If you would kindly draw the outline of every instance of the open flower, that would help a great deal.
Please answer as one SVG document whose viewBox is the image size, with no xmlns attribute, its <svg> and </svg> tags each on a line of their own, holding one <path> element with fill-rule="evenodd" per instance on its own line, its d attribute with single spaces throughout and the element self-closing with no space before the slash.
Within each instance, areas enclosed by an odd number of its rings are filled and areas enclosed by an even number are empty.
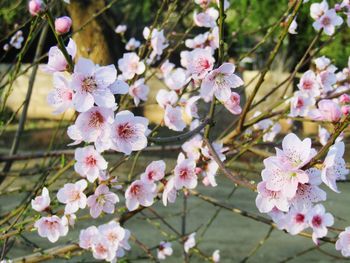
<svg viewBox="0 0 350 263">
<path fill-rule="evenodd" d="M 76 172 L 82 176 L 87 178 L 89 182 L 94 182 L 98 177 L 100 173 L 100 171 L 107 169 L 108 164 L 102 156 L 102 155 L 95 150 L 93 146 L 87 146 L 83 148 L 77 148 L 75 151 L 75 158 L 77 162 L 75 163 L 74 167 Z"/>
<path fill-rule="evenodd" d="M 213 56 L 212 57 L 212 52 L 210 48 L 203 49 L 201 48 L 197 48 L 189 52 L 181 52 L 181 64 L 186 68 L 188 72 L 194 80 L 200 80 L 204 78 L 208 73 L 213 68 L 215 60 Z"/>
<path fill-rule="evenodd" d="M 176 131 L 181 131 L 186 127 L 186 123 L 184 121 L 182 117 L 182 112 L 181 107 L 177 106 L 178 107 L 173 107 L 169 105 L 167 105 L 165 109 L 164 118 L 164 124 L 170 129 Z"/>
<path fill-rule="evenodd" d="M 95 238 L 98 236 L 99 232 L 96 226 L 91 226 L 86 229 L 84 229 L 80 231 L 79 240 L 79 246 L 82 248 L 86 249 L 90 249 L 92 246 Z"/>
<path fill-rule="evenodd" d="M 59 202 L 66 204 L 65 210 L 65 214 L 71 214 L 77 212 L 80 208 L 82 209 L 86 207 L 86 203 L 87 199 L 85 194 L 83 192 L 87 186 L 87 184 L 86 180 L 82 179 L 75 183 L 69 183 L 65 184 L 63 188 L 59 189 L 59 190 L 57 194 L 57 198 Z"/>
<path fill-rule="evenodd" d="M 230 111 L 231 113 L 235 115 L 239 115 L 242 111 L 242 109 L 240 105 L 240 96 L 239 94 L 235 92 L 231 92 L 231 95 L 226 99 L 225 99 L 223 103 L 226 109 Z"/>
<path fill-rule="evenodd" d="M 175 69 L 170 71 L 165 77 L 165 84 L 172 90 L 178 91 L 182 89 L 189 81 L 190 79 L 187 74 L 185 70 L 182 68 L 177 68 Z"/>
<path fill-rule="evenodd" d="M 148 122 L 147 118 L 135 116 L 132 112 L 128 111 L 121 111 L 116 114 L 115 119 L 112 125 L 111 137 L 112 141 L 112 149 L 129 155 L 133 151 L 137 151 L 141 150 L 147 146 L 147 139 L 146 135 L 147 131 Z"/>
<path fill-rule="evenodd" d="M 45 217 L 41 218 L 35 222 L 34 227 L 38 229 L 38 232 L 39 236 L 48 238 L 50 242 L 54 243 L 58 240 L 60 236 L 66 236 L 68 232 L 68 225 L 64 223 L 62 219 L 55 215 L 47 217 Z"/>
<path fill-rule="evenodd" d="M 345 151 L 345 147 L 344 142 L 338 142 L 330 147 L 324 162 L 321 174 L 322 181 L 332 190 L 339 193 L 336 183 L 337 180 L 346 180 L 345 176 L 350 172 L 346 167 L 345 161 L 343 157 Z"/>
<path fill-rule="evenodd" d="M 119 59 L 118 62 L 118 66 L 120 70 L 122 73 L 123 78 L 127 80 L 132 79 L 135 75 L 141 75 L 145 70 L 145 64 L 142 62 L 140 62 L 140 59 L 136 53 L 132 52 L 128 53 L 124 53 L 123 58 Z"/>
<path fill-rule="evenodd" d="M 290 115 L 291 117 L 304 116 L 308 116 L 311 110 L 311 108 L 315 105 L 316 101 L 313 97 L 310 97 L 310 95 L 304 92 L 298 91 L 297 93 L 296 91 L 290 101 Z"/>
<path fill-rule="evenodd" d="M 343 23 L 343 19 L 339 16 L 337 15 L 335 10 L 334 9 L 330 9 L 326 11 L 325 10 L 324 14 L 313 23 L 313 27 L 318 31 L 322 29 L 324 30 L 325 34 L 329 35 L 330 36 L 334 34 L 336 25 L 337 26 L 339 26 Z"/>
<path fill-rule="evenodd" d="M 262 213 L 266 213 L 270 212 L 276 207 L 278 210 L 286 212 L 289 210 L 290 204 L 287 197 L 280 191 L 273 191 L 266 188 L 266 181 L 265 183 L 264 181 L 259 183 L 257 187 L 258 191 L 258 195 L 256 198 L 256 205 L 260 212 Z"/>
<path fill-rule="evenodd" d="M 163 260 L 166 259 L 167 256 L 171 256 L 173 252 L 172 246 L 170 242 L 167 242 L 161 241 L 157 249 L 157 257 L 159 260 Z"/>
<path fill-rule="evenodd" d="M 68 109 L 73 107 L 73 98 L 74 94 L 68 82 L 63 76 L 58 74 L 59 73 L 55 73 L 53 76 L 53 80 L 54 90 L 51 91 L 48 95 L 47 100 L 50 105 L 55 108 L 54 114 L 58 114 L 62 113 Z"/>
<path fill-rule="evenodd" d="M 72 87 L 76 93 L 73 99 L 74 105 L 77 111 L 84 112 L 88 110 L 93 107 L 94 103 L 101 107 L 110 108 L 115 108 L 116 106 L 114 95 L 108 87 L 116 81 L 117 73 L 116 69 L 114 65 L 105 66 L 101 67 L 94 64 L 90 59 L 80 58 L 76 64 L 74 70 L 72 77 Z"/>
<path fill-rule="evenodd" d="M 56 46 L 52 47 L 51 47 L 48 53 L 48 61 L 47 65 L 43 66 L 42 69 L 44 71 L 50 73 L 66 71 L 68 67 L 68 63 L 65 57 L 60 49 Z M 66 48 L 66 49 L 68 53 L 72 58 L 73 60 L 76 55 L 77 49 L 75 42 L 71 38 Z"/>
<path fill-rule="evenodd" d="M 311 70 L 309 70 L 304 73 L 299 82 L 298 87 L 301 91 L 305 92 L 309 95 L 313 97 L 320 95 L 320 89 L 315 73 Z"/>
<path fill-rule="evenodd" d="M 241 78 L 234 74 L 235 66 L 231 63 L 224 63 L 218 68 L 211 71 L 203 80 L 201 85 L 200 94 L 205 101 L 207 102 L 211 101 L 214 95 L 218 99 L 222 101 L 226 101 L 231 95 L 231 88 L 236 88 L 244 84 Z"/>
<path fill-rule="evenodd" d="M 337 241 L 335 246 L 336 248 L 336 250 L 340 250 L 343 256 L 346 257 L 350 257 L 350 227 L 346 227 L 344 231 L 340 233 Z"/>
<path fill-rule="evenodd" d="M 219 12 L 214 8 L 208 8 L 203 12 L 199 13 L 195 12 L 194 15 L 194 20 L 195 24 L 199 27 L 207 27 L 211 28 L 216 26 L 217 25 L 216 21 L 219 16 Z"/>
<path fill-rule="evenodd" d="M 114 120 L 113 115 L 113 110 L 111 109 L 100 107 L 93 107 L 87 111 L 80 114 L 77 118 L 75 124 L 70 126 L 67 132 L 69 137 L 76 141 L 72 144 L 78 144 L 83 141 L 90 143 L 94 142 L 97 150 L 101 152 L 111 147 L 110 134 L 110 127 Z"/>
<path fill-rule="evenodd" d="M 31 201 L 31 205 L 33 209 L 39 212 L 41 212 L 48 208 L 50 205 L 50 198 L 48 189 L 45 186 L 42 190 L 42 194 L 41 195 L 36 197 Z"/>
<path fill-rule="evenodd" d="M 193 233 L 189 235 L 184 243 L 184 250 L 187 254 L 191 248 L 195 247 L 196 243 L 195 236 L 196 236 L 196 232 Z"/>
<path fill-rule="evenodd" d="M 89 208 L 90 206 L 90 214 L 93 218 L 97 218 L 102 212 L 113 214 L 115 209 L 115 205 L 119 200 L 118 196 L 114 193 L 109 191 L 109 190 L 108 186 L 104 185 L 99 185 L 96 189 L 94 194 L 89 196 L 87 199 L 87 204 Z"/>
<path fill-rule="evenodd" d="M 307 217 L 308 222 L 310 226 L 313 230 L 312 238 L 315 244 L 319 244 L 318 243 L 317 239 L 326 236 L 328 231 L 326 227 L 331 226 L 334 224 L 334 218 L 330 213 L 326 213 L 325 210 L 324 206 L 321 204 L 317 204 L 308 212 Z"/>
<path fill-rule="evenodd" d="M 174 185 L 177 190 L 181 189 L 184 187 L 190 189 L 194 189 L 197 185 L 197 176 L 195 171 L 196 165 L 195 161 L 191 159 L 185 159 L 185 156 L 181 153 L 180 153 L 177 160 L 177 165 L 175 166 L 174 173 L 175 177 L 174 178 Z"/>
<path fill-rule="evenodd" d="M 165 207 L 166 205 L 167 207 L 168 200 L 170 203 L 174 203 L 176 200 L 177 195 L 177 191 L 174 184 L 174 176 L 173 176 L 169 178 L 169 179 L 166 183 L 164 187 L 163 193 L 162 196 L 162 201 Z"/>
<path fill-rule="evenodd" d="M 129 90 L 129 94 L 133 97 L 135 105 L 138 106 L 141 100 L 146 102 L 149 91 L 149 87 L 144 83 L 145 79 L 143 78 L 136 80 L 130 87 Z"/>
<path fill-rule="evenodd" d="M 126 231 L 122 226 L 121 228 L 120 224 L 114 221 L 110 221 L 109 223 L 101 225 L 98 228 L 99 233 L 104 237 L 109 244 L 111 249 L 115 250 L 116 251 L 126 235 Z"/>
<path fill-rule="evenodd" d="M 168 106 L 166 105 L 174 106 L 178 100 L 178 97 L 175 91 L 168 91 L 164 89 L 160 89 L 162 90 L 159 90 L 156 96 L 156 100 L 159 106 L 164 109 Z"/>
<path fill-rule="evenodd" d="M 145 172 L 141 175 L 141 180 L 152 182 L 159 181 L 165 176 L 165 171 L 166 165 L 164 161 L 162 160 L 158 160 L 160 161 L 154 161 L 149 164 L 146 168 Z"/>
<path fill-rule="evenodd" d="M 147 207 L 152 205 L 153 203 L 154 198 L 156 194 L 156 186 L 154 183 L 146 181 L 140 180 L 136 180 L 128 187 L 125 193 L 126 205 L 129 211 L 133 211 L 137 209 L 139 205 L 141 205 Z"/>
</svg>

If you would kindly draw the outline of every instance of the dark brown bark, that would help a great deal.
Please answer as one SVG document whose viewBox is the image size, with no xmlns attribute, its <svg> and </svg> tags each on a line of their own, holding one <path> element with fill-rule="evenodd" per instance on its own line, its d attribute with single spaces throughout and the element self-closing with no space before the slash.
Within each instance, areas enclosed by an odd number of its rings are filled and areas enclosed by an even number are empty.
<svg viewBox="0 0 350 263">
<path fill-rule="evenodd" d="M 75 40 L 78 47 L 78 57 L 90 58 L 95 63 L 102 65 L 110 64 L 114 62 L 113 59 L 112 49 L 110 48 L 114 35 L 111 36 L 110 32 L 112 31 L 107 25 L 102 17 L 106 14 L 103 14 L 89 23 L 80 31 L 73 35 L 73 39 Z M 69 12 L 73 22 L 73 30 L 75 31 L 79 29 L 98 12 L 105 7 L 105 0 L 72 0 L 70 5 L 68 5 L 68 12 Z"/>
</svg>

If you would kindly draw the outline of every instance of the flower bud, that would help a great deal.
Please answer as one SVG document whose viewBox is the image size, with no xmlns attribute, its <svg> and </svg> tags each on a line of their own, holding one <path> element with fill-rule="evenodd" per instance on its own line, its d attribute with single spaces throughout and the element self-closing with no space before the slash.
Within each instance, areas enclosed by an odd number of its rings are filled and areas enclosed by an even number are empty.
<svg viewBox="0 0 350 263">
<path fill-rule="evenodd" d="M 64 34 L 68 32 L 69 32 L 70 28 L 71 28 L 72 22 L 71 18 L 67 16 L 62 16 L 64 17 L 60 17 L 55 20 L 55 29 L 58 34 Z"/>
<path fill-rule="evenodd" d="M 342 112 L 345 116 L 349 115 L 350 111 L 350 106 L 348 105 L 344 105 L 346 106 L 342 106 L 341 110 L 342 108 Z"/>
<path fill-rule="evenodd" d="M 344 104 L 350 103 L 350 96 L 347 94 L 343 94 L 339 97 L 339 101 Z"/>
<path fill-rule="evenodd" d="M 28 6 L 29 11 L 32 16 L 36 16 L 37 15 L 41 12 L 42 12 L 44 7 L 44 3 L 40 0 L 30 0 Z"/>
</svg>

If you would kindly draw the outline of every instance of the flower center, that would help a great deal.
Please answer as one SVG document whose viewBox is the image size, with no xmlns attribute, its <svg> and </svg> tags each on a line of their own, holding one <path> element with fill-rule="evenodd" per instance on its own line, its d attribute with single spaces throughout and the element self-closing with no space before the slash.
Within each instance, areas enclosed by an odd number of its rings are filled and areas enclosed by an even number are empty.
<svg viewBox="0 0 350 263">
<path fill-rule="evenodd" d="M 130 192 L 134 195 L 136 195 L 140 192 L 141 188 L 139 185 L 133 185 L 131 188 Z"/>
<path fill-rule="evenodd" d="M 322 224 L 322 220 L 321 216 L 317 215 L 313 217 L 312 220 L 312 225 L 316 227 L 320 227 Z"/>
<path fill-rule="evenodd" d="M 305 218 L 306 217 L 302 214 L 298 213 L 295 217 L 295 221 L 298 223 L 303 223 Z"/>
<path fill-rule="evenodd" d="M 119 137 L 123 139 L 127 139 L 131 137 L 134 133 L 134 131 L 130 124 L 128 123 L 124 123 L 126 124 L 122 124 L 118 125 L 117 129 L 117 133 Z"/>
<path fill-rule="evenodd" d="M 327 26 L 331 24 L 331 19 L 329 17 L 325 16 L 322 20 L 322 24 L 325 26 Z"/>
<path fill-rule="evenodd" d="M 96 128 L 101 127 L 101 126 L 104 122 L 104 118 L 100 112 L 96 111 L 94 112 L 92 112 L 89 119 L 89 125 L 90 127 L 94 127 Z"/>
<path fill-rule="evenodd" d="M 92 167 L 96 165 L 97 161 L 92 155 L 91 155 L 87 157 L 85 161 L 88 166 Z"/>
<path fill-rule="evenodd" d="M 82 88 L 84 92 L 86 92 L 90 93 L 96 89 L 97 88 L 97 84 L 95 78 L 93 76 L 89 76 L 85 78 L 84 78 L 82 82 Z"/>
</svg>

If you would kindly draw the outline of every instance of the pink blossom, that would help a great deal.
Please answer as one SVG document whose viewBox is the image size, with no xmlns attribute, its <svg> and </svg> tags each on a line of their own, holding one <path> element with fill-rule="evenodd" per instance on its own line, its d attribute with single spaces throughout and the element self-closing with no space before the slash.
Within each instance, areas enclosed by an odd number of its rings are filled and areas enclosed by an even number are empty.
<svg viewBox="0 0 350 263">
<path fill-rule="evenodd" d="M 125 250 L 130 250 L 131 248 L 128 242 L 129 239 L 131 234 L 129 230 L 127 229 L 125 229 L 125 234 L 123 239 L 119 244 L 119 245 L 118 249 L 116 253 L 116 257 L 123 257 L 125 254 Z"/>
<path fill-rule="evenodd" d="M 215 250 L 212 255 L 212 259 L 214 263 L 216 263 L 220 262 L 220 250 Z"/>
<path fill-rule="evenodd" d="M 98 228 L 99 233 L 104 237 L 109 244 L 111 249 L 112 249 L 116 251 L 121 243 L 125 237 L 126 232 L 125 229 L 120 226 L 120 224 L 114 221 L 110 221 L 109 223 L 101 225 Z"/>
<path fill-rule="evenodd" d="M 128 187 L 125 193 L 126 205 L 129 211 L 133 211 L 137 209 L 139 205 L 141 205 L 147 207 L 152 205 L 153 204 L 153 200 L 156 195 L 156 186 L 154 183 L 146 181 L 140 180 L 136 180 Z"/>
<path fill-rule="evenodd" d="M 323 71 L 327 70 L 331 72 L 335 72 L 337 68 L 332 65 L 331 64 L 331 60 L 328 58 L 324 56 L 322 56 L 317 58 L 316 57 L 315 62 L 314 60 L 317 70 L 322 71 Z"/>
<path fill-rule="evenodd" d="M 47 209 L 50 205 L 50 198 L 48 189 L 45 186 L 42 190 L 42 194 L 39 196 L 35 197 L 35 199 L 32 199 L 31 204 L 32 208 L 37 211 L 40 212 L 41 212 Z"/>
<path fill-rule="evenodd" d="M 265 169 L 261 173 L 263 179 L 266 183 L 266 188 L 271 191 L 281 191 L 282 195 L 291 198 L 295 196 L 299 183 L 303 184 L 308 182 L 308 175 L 304 171 L 296 169 L 291 170 L 291 166 L 289 163 L 285 164 L 280 158 L 273 156 L 264 160 Z"/>
<path fill-rule="evenodd" d="M 157 257 L 159 260 L 163 260 L 166 259 L 167 256 L 171 256 L 173 252 L 172 246 L 170 242 L 167 242 L 161 241 L 157 249 Z"/>
<path fill-rule="evenodd" d="M 69 32 L 70 28 L 71 28 L 72 22 L 71 18 L 67 16 L 63 16 L 55 19 L 55 31 L 59 34 L 64 34 L 68 32 Z"/>
<path fill-rule="evenodd" d="M 160 161 L 153 161 L 147 166 L 145 171 L 141 176 L 141 180 L 152 182 L 160 181 L 160 180 L 164 178 L 165 174 L 166 165 L 164 161 L 162 160 L 158 160 Z"/>
<path fill-rule="evenodd" d="M 143 35 L 145 39 L 150 39 L 151 43 L 151 46 L 153 50 L 151 55 L 152 59 L 153 57 L 162 55 L 163 51 L 168 45 L 167 41 L 164 35 L 164 30 L 158 30 L 157 28 L 153 28 L 152 31 L 147 27 L 145 27 L 143 31 Z"/>
<path fill-rule="evenodd" d="M 109 188 L 105 185 L 99 185 L 96 189 L 94 194 L 89 196 L 87 199 L 87 204 L 90 209 L 90 214 L 93 218 L 97 218 L 102 212 L 102 211 L 109 214 L 113 214 L 115 209 L 115 205 L 119 200 L 118 196 L 114 193 L 109 191 Z"/>
<path fill-rule="evenodd" d="M 219 12 L 214 8 L 208 8 L 203 12 L 199 13 L 195 12 L 194 15 L 194 19 L 193 17 L 195 24 L 199 27 L 207 27 L 211 28 L 217 26 L 216 21 L 219 16 Z"/>
<path fill-rule="evenodd" d="M 55 108 L 54 114 L 58 114 L 62 113 L 68 109 L 73 107 L 73 98 L 74 94 L 73 91 L 70 86 L 68 81 L 61 75 L 58 73 L 54 73 L 53 78 L 53 80 L 54 90 L 50 91 L 47 98 L 48 104 Z"/>
<path fill-rule="evenodd" d="M 194 232 L 189 235 L 184 243 L 184 250 L 187 254 L 188 253 L 190 249 L 196 246 L 196 239 L 195 241 L 196 232 Z"/>
<path fill-rule="evenodd" d="M 335 73 L 328 70 L 323 70 L 325 71 L 321 71 L 317 76 L 317 80 L 322 88 L 323 92 L 325 93 L 329 92 L 333 90 L 333 87 L 332 87 L 337 81 Z"/>
<path fill-rule="evenodd" d="M 48 55 L 48 63 L 43 68 L 42 66 L 43 71 L 50 73 L 66 71 L 68 67 L 68 63 L 66 59 L 60 49 L 56 46 L 50 48 Z M 76 54 L 77 50 L 77 48 L 75 42 L 71 39 L 70 39 L 66 49 L 66 50 L 73 60 Z"/>
<path fill-rule="evenodd" d="M 99 235 L 94 238 L 92 248 L 93 257 L 96 259 L 101 260 L 111 261 L 115 258 L 116 254 L 116 250 L 113 249 L 110 245 L 106 238 L 101 235 Z"/>
<path fill-rule="evenodd" d="M 350 227 L 346 227 L 344 231 L 340 233 L 337 241 L 335 246 L 336 250 L 340 250 L 343 256 L 346 257 L 350 257 Z"/>
<path fill-rule="evenodd" d="M 348 116 L 350 113 L 350 105 L 345 105 L 341 107 L 341 110 L 344 116 Z"/>
<path fill-rule="evenodd" d="M 202 181 L 205 186 L 209 186 L 216 187 L 217 185 L 216 179 L 215 178 L 219 167 L 215 160 L 211 160 L 204 164 L 204 169 L 203 167 L 202 173 L 204 177 Z"/>
<path fill-rule="evenodd" d="M 328 4 L 326 0 L 324 0 L 320 3 L 315 3 L 311 4 L 310 9 L 310 14 L 313 19 L 318 19 L 329 9 Z"/>
<path fill-rule="evenodd" d="M 257 188 L 258 192 L 258 196 L 256 198 L 256 205 L 260 212 L 263 213 L 267 213 L 272 211 L 274 207 L 275 207 L 281 211 L 287 212 L 289 210 L 290 204 L 287 197 L 280 191 L 274 191 L 267 189 L 266 184 L 267 183 L 263 181 L 258 184 Z"/>
<path fill-rule="evenodd" d="M 156 96 L 156 100 L 159 106 L 164 109 L 168 106 L 167 105 L 173 106 L 177 103 L 178 99 L 178 97 L 175 91 L 168 91 L 164 89 L 160 89 L 162 90 L 159 90 Z"/>
<path fill-rule="evenodd" d="M 231 95 L 231 88 L 236 88 L 244 84 L 241 78 L 234 74 L 235 66 L 231 63 L 223 63 L 220 67 L 216 69 L 211 71 L 208 75 L 206 75 L 201 85 L 200 94 L 205 101 L 207 102 L 211 101 L 214 95 L 218 99 L 222 101 L 226 101 Z"/>
<path fill-rule="evenodd" d="M 174 177 L 170 177 L 168 181 L 166 183 L 164 187 L 163 193 L 162 196 L 162 201 L 165 207 L 166 205 L 167 207 L 167 202 L 174 203 L 176 199 L 177 195 L 177 191 L 174 184 Z"/>
<path fill-rule="evenodd" d="M 188 71 L 188 72 L 194 80 L 199 80 L 203 79 L 207 75 L 209 71 L 211 71 L 214 65 L 215 60 L 213 56 L 210 48 L 202 49 L 200 47 L 189 52 L 181 52 L 181 63 Z"/>
<path fill-rule="evenodd" d="M 322 190 L 319 186 L 321 183 L 321 175 L 320 171 L 315 168 L 311 168 L 307 170 L 306 171 L 307 175 L 308 173 L 309 179 L 308 183 L 304 184 L 298 184 L 298 187 L 295 196 L 289 201 L 296 206 L 300 206 L 307 207 L 307 208 L 312 207 L 314 203 L 317 203 L 321 201 L 325 201 L 327 196 L 326 192 Z"/>
<path fill-rule="evenodd" d="M 127 28 L 127 26 L 125 25 L 119 25 L 115 28 L 115 32 L 118 34 L 122 34 L 126 32 Z"/>
<path fill-rule="evenodd" d="M 130 85 L 129 92 L 130 96 L 132 96 L 134 100 L 134 104 L 137 106 L 138 106 L 141 100 L 146 102 L 149 91 L 149 87 L 144 83 L 145 79 L 143 78 L 136 80 L 131 86 Z"/>
<path fill-rule="evenodd" d="M 293 133 L 289 133 L 289 134 L 285 136 L 282 142 L 282 151 L 276 148 L 277 156 L 290 165 L 294 169 L 300 168 L 310 161 L 312 157 L 316 154 L 316 150 L 311 147 L 311 139 L 309 138 L 302 140 L 299 139 L 298 136 Z"/>
<path fill-rule="evenodd" d="M 311 113 L 310 113 L 312 118 L 317 120 L 321 120 L 334 122 L 338 122 L 341 118 L 342 117 L 342 113 L 341 109 L 338 104 L 332 100 L 324 99 L 325 100 L 321 100 L 318 104 L 318 110 L 316 110 Z"/>
<path fill-rule="evenodd" d="M 122 152 L 128 155 L 133 151 L 137 151 L 141 150 L 147 146 L 147 139 L 146 134 L 148 131 L 147 127 L 148 125 L 148 120 L 143 117 L 134 116 L 133 112 L 127 111 L 121 111 L 116 114 L 115 119 L 112 125 L 111 140 L 112 138 L 112 149 L 113 149 L 119 152 Z"/>
<path fill-rule="evenodd" d="M 75 124 L 69 127 L 67 132 L 69 137 L 76 141 L 72 144 L 78 144 L 83 141 L 90 143 L 94 141 L 97 151 L 101 152 L 111 147 L 110 134 L 111 132 L 110 127 L 114 120 L 113 115 L 113 110 L 101 107 L 93 107 L 87 111 L 80 114 L 76 120 Z"/>
<path fill-rule="evenodd" d="M 140 45 L 141 44 L 140 41 L 139 41 L 134 38 L 130 38 L 125 47 L 126 50 L 131 51 L 137 49 Z"/>
<path fill-rule="evenodd" d="M 91 226 L 86 229 L 84 229 L 80 231 L 79 240 L 79 246 L 84 249 L 88 249 L 92 248 L 93 243 L 95 238 L 99 235 L 99 232 L 96 226 Z"/>
<path fill-rule="evenodd" d="M 231 92 L 231 95 L 228 97 L 229 98 L 224 100 L 224 104 L 225 108 L 231 112 L 231 113 L 235 115 L 239 115 L 242 111 L 242 109 L 240 105 L 240 96 L 239 94 L 235 92 Z"/>
<path fill-rule="evenodd" d="M 345 151 L 345 147 L 344 142 L 337 142 L 332 146 L 330 147 L 326 157 L 324 161 L 323 166 L 321 173 L 321 177 L 323 182 L 332 190 L 338 193 L 340 192 L 337 187 L 336 182 L 338 180 L 346 180 L 345 176 L 350 172 L 346 167 L 345 161 L 343 157 Z"/>
<path fill-rule="evenodd" d="M 30 0 L 28 4 L 28 8 L 31 15 L 34 16 L 39 15 L 44 9 L 44 4 L 42 0 Z"/>
<path fill-rule="evenodd" d="M 182 98 L 180 104 L 185 106 L 185 112 L 187 116 L 191 119 L 195 118 L 199 118 L 198 111 L 197 103 L 200 98 L 200 96 L 193 96 L 188 99 Z"/>
<path fill-rule="evenodd" d="M 307 220 L 307 210 L 305 207 L 301 206 L 299 207 L 292 207 L 288 213 L 286 215 L 285 219 L 287 223 L 286 224 L 286 230 L 292 235 L 296 235 L 298 234 L 309 226 Z"/>
<path fill-rule="evenodd" d="M 184 187 L 190 189 L 194 189 L 197 185 L 197 176 L 195 171 L 196 165 L 195 161 L 191 159 L 185 159 L 185 156 L 181 153 L 180 153 L 177 160 L 177 165 L 175 166 L 174 173 L 175 177 L 174 178 L 174 185 L 177 190 L 181 189 Z"/>
<path fill-rule="evenodd" d="M 39 236 L 48 238 L 48 239 L 51 243 L 55 243 L 59 238 L 61 236 L 66 236 L 68 232 L 68 226 L 65 224 L 63 222 L 58 216 L 54 215 L 53 216 L 45 217 L 40 218 L 40 219 L 35 222 L 34 227 L 38 229 L 38 232 Z"/>
<path fill-rule="evenodd" d="M 176 65 L 170 62 L 168 61 L 170 60 L 166 60 L 161 66 L 160 68 L 161 72 L 162 73 L 164 78 L 174 69 L 175 66 Z"/>
<path fill-rule="evenodd" d="M 309 96 L 307 93 L 301 92 L 295 92 L 293 97 L 291 98 L 290 103 L 290 116 L 294 117 L 301 116 L 306 116 L 309 114 L 311 107 L 315 105 L 315 101 L 316 102 L 314 98 Z"/>
<path fill-rule="evenodd" d="M 320 17 L 313 23 L 313 27 L 318 31 L 322 29 L 324 30 L 325 34 L 329 35 L 330 36 L 334 34 L 335 30 L 335 26 L 339 26 L 343 23 L 343 19 L 339 16 L 337 15 L 335 10 L 334 9 L 330 9 L 326 11 L 325 10 L 324 14 Z"/>
<path fill-rule="evenodd" d="M 165 109 L 164 118 L 164 124 L 170 129 L 176 131 L 181 131 L 186 127 L 186 123 L 184 121 L 182 117 L 182 114 L 181 107 L 173 107 L 169 105 L 167 105 Z"/>
<path fill-rule="evenodd" d="M 65 184 L 63 188 L 59 189 L 59 190 L 57 194 L 57 198 L 59 202 L 66 204 L 65 211 L 66 214 L 71 214 L 76 212 L 80 209 L 79 208 L 83 209 L 85 208 L 87 199 L 86 196 L 83 192 L 86 188 L 87 184 L 86 180 L 82 179 L 75 183 L 69 183 Z"/>
<path fill-rule="evenodd" d="M 192 39 L 187 39 L 185 42 L 186 47 L 190 48 L 191 49 L 199 48 L 203 48 L 208 40 L 209 32 L 207 32 L 203 34 L 199 34 Z"/>
<path fill-rule="evenodd" d="M 201 152 L 201 151 L 203 144 L 202 137 L 199 135 L 194 136 L 194 137 L 187 141 L 181 146 L 183 151 L 186 153 L 187 157 L 196 161 L 200 158 Z"/>
<path fill-rule="evenodd" d="M 123 77 L 128 80 L 132 79 L 135 75 L 141 75 L 145 70 L 145 64 L 142 62 L 140 62 L 140 59 L 136 53 L 132 52 L 130 53 L 124 53 L 122 58 L 118 60 L 118 66 L 122 74 Z"/>
<path fill-rule="evenodd" d="M 350 103 L 350 95 L 346 94 L 342 94 L 339 98 L 339 101 L 342 103 L 346 104 Z"/>
<path fill-rule="evenodd" d="M 320 94 L 320 88 L 318 83 L 316 77 L 315 73 L 311 70 L 309 70 L 304 73 L 299 82 L 298 87 L 301 91 L 305 92 L 309 95 L 313 97 L 321 95 Z"/>
<path fill-rule="evenodd" d="M 334 220 L 333 216 L 329 213 L 326 213 L 325 210 L 324 206 L 321 204 L 316 204 L 307 214 L 307 220 L 310 226 L 313 230 L 312 238 L 315 244 L 318 244 L 317 239 L 321 238 L 326 236 L 328 231 L 327 227 L 331 226 L 334 224 Z"/>
<path fill-rule="evenodd" d="M 100 171 L 107 169 L 108 164 L 102 156 L 102 155 L 95 150 L 93 146 L 87 146 L 83 148 L 77 148 L 75 151 L 75 158 L 77 162 L 74 164 L 75 171 L 83 177 L 87 177 L 88 181 L 93 182 L 98 178 Z"/>
<path fill-rule="evenodd" d="M 189 81 L 190 79 L 187 74 L 185 70 L 182 68 L 176 68 L 168 73 L 165 78 L 165 84 L 172 90 L 178 91 L 182 89 Z"/>
<path fill-rule="evenodd" d="M 104 66 L 102 67 L 94 64 L 91 60 L 80 57 L 74 68 L 74 72 L 72 76 L 72 86 L 76 93 L 73 99 L 73 102 L 77 111 L 84 112 L 88 110 L 93 107 L 94 103 L 101 107 L 112 108 L 116 108 L 115 98 L 109 87 L 111 85 L 116 81 L 117 73 L 116 69 L 114 65 Z"/>
</svg>

